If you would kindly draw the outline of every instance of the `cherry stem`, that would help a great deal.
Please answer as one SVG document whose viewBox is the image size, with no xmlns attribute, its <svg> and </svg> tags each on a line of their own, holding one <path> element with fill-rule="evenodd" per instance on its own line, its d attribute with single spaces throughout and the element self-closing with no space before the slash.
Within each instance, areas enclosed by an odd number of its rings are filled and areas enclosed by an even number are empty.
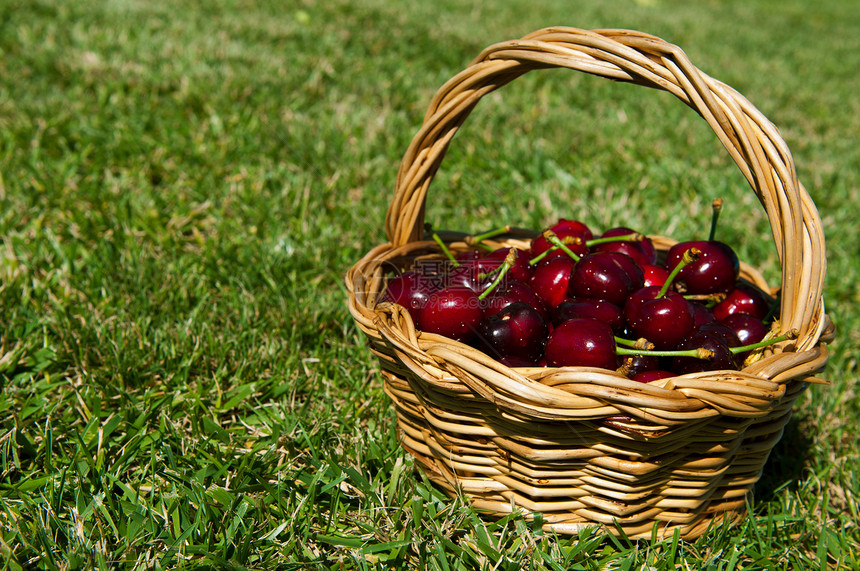
<svg viewBox="0 0 860 571">
<path fill-rule="evenodd" d="M 566 253 L 568 255 L 577 262 L 581 257 L 568 248 L 566 243 L 550 230 L 546 230 L 543 235 L 547 240 L 549 242 Z M 575 237 L 573 240 L 576 241 Z"/>
<path fill-rule="evenodd" d="M 517 253 L 516 248 L 510 248 L 508 253 L 503 263 L 499 268 L 496 276 L 493 282 L 489 285 L 487 289 L 477 296 L 479 300 L 483 300 L 500 284 L 510 269 L 515 264 Z"/>
<path fill-rule="evenodd" d="M 671 272 L 656 297 L 661 298 L 665 296 L 671 286 L 673 281 L 683 267 L 699 259 L 701 252 L 698 248 L 692 247 L 685 251 L 681 260 L 680 261 Z"/>
<path fill-rule="evenodd" d="M 730 351 L 735 354 L 751 351 L 772 345 L 783 341 L 796 339 L 799 335 L 799 331 L 796 329 L 792 329 L 792 330 L 779 336 L 752 344 L 730 348 Z"/>
<path fill-rule="evenodd" d="M 723 199 L 721 198 L 715 198 L 712 203 L 712 212 L 711 225 L 709 235 L 709 241 L 713 241 L 714 239 L 718 220 L 722 209 Z"/>
<path fill-rule="evenodd" d="M 650 350 L 654 349 L 654 344 L 644 338 L 640 338 L 635 340 L 626 339 L 621 337 L 615 336 L 616 345 L 618 344 L 642 350 Z"/>
<path fill-rule="evenodd" d="M 594 238 L 585 242 L 586 246 L 589 247 L 605 243 L 614 242 L 624 242 L 628 241 L 633 242 L 641 242 L 645 240 L 645 235 L 635 232 L 630 234 L 615 236 Z"/>
<path fill-rule="evenodd" d="M 466 236 L 465 240 L 466 244 L 472 246 L 480 246 L 484 240 L 496 237 L 511 232 L 511 225 L 506 225 L 477 235 Z"/>
<path fill-rule="evenodd" d="M 702 347 L 685 350 L 656 350 L 630 349 L 623 347 L 616 347 L 616 354 L 623 355 L 639 355 L 661 357 L 690 357 L 700 359 L 710 359 L 714 357 L 714 351 Z"/>
<path fill-rule="evenodd" d="M 443 252 L 453 265 L 455 267 L 459 267 L 460 264 L 453 255 L 450 250 L 447 246 L 442 240 L 440 236 L 434 231 L 431 225 L 428 222 L 425 226 L 425 230 L 431 234 L 432 238 L 437 244 Z"/>
<path fill-rule="evenodd" d="M 725 300 L 728 294 L 720 292 L 721 293 L 703 294 L 691 294 L 683 295 L 684 298 L 691 301 L 699 301 L 704 302 L 705 306 L 709 308 L 712 308 L 719 303 Z"/>
<path fill-rule="evenodd" d="M 560 249 L 560 245 L 552 245 L 552 246 L 540 254 L 529 260 L 529 265 L 535 265 L 551 253 Z M 572 236 L 565 236 L 561 241 L 563 245 L 574 244 L 579 244 L 581 243 L 580 239 Z"/>
</svg>

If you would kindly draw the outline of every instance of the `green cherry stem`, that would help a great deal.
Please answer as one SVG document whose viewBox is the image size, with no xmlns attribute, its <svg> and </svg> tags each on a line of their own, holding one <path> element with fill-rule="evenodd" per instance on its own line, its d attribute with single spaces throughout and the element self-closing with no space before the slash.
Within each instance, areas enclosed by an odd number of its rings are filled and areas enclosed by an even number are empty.
<svg viewBox="0 0 860 571">
<path fill-rule="evenodd" d="M 616 346 L 616 353 L 620 355 L 640 355 L 660 357 L 689 357 L 701 359 L 710 359 L 714 357 L 714 352 L 705 348 L 695 348 L 687 350 L 655 350 L 631 349 Z"/>
<path fill-rule="evenodd" d="M 516 249 L 511 247 L 494 280 L 485 291 L 478 295 L 478 299 L 481 300 L 485 299 L 502 281 L 510 269 L 515 263 L 517 253 Z"/>
<path fill-rule="evenodd" d="M 585 242 L 586 246 L 589 247 L 605 243 L 614 242 L 624 242 L 628 241 L 635 242 L 641 242 L 645 240 L 645 235 L 637 232 L 624 235 L 606 237 L 594 238 Z"/>
<path fill-rule="evenodd" d="M 714 239 L 718 220 L 722 209 L 723 199 L 721 198 L 715 198 L 712 203 L 712 212 L 711 225 L 709 235 L 709 241 L 713 241 Z"/>
<path fill-rule="evenodd" d="M 772 345 L 783 341 L 796 339 L 799 335 L 799 331 L 797 329 L 793 329 L 781 335 L 772 338 L 748 345 L 730 348 L 730 351 L 735 354 L 751 351 Z"/>
<path fill-rule="evenodd" d="M 656 297 L 661 298 L 665 296 L 672 284 L 675 278 L 683 267 L 699 259 L 701 252 L 698 248 L 692 247 L 685 251 L 681 260 L 670 273 Z"/>
<path fill-rule="evenodd" d="M 706 307 L 712 308 L 719 303 L 725 300 L 728 294 L 720 292 L 721 293 L 705 294 L 689 294 L 683 295 L 684 298 L 691 301 L 696 301 L 703 302 Z"/>
<path fill-rule="evenodd" d="M 510 233 L 511 229 L 511 225 L 506 225 L 480 234 L 468 236 L 465 239 L 466 244 L 472 246 L 480 246 L 482 241 L 505 234 Z"/>
<path fill-rule="evenodd" d="M 460 264 L 453 255 L 450 250 L 447 246 L 442 240 L 440 236 L 435 232 L 430 224 L 426 222 L 425 227 L 425 231 L 429 232 L 432 238 L 437 244 L 449 260 L 453 265 L 455 267 L 459 267 Z"/>
<path fill-rule="evenodd" d="M 640 338 L 635 340 L 627 339 L 621 337 L 615 336 L 615 341 L 617 345 L 622 345 L 641 350 L 650 350 L 654 349 L 654 344 L 644 338 Z"/>
<path fill-rule="evenodd" d="M 568 248 L 567 244 L 576 242 L 576 238 L 568 237 L 571 240 L 561 240 L 556 234 L 550 230 L 546 230 L 543 234 L 544 238 L 557 249 L 561 249 L 563 251 L 575 261 L 578 261 L 581 257 Z M 530 261 L 530 264 L 536 263 L 549 252 L 549 250 L 542 255 L 535 258 Z"/>
</svg>

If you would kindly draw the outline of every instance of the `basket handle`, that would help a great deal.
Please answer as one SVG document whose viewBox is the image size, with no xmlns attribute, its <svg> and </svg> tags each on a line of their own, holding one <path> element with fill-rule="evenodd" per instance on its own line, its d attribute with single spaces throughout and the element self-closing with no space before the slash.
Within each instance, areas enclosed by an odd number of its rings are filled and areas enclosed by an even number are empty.
<svg viewBox="0 0 860 571">
<path fill-rule="evenodd" d="M 395 193 L 386 218 L 386 232 L 393 247 L 401 246 L 422 239 L 427 191 L 454 135 L 482 97 L 531 70 L 551 68 L 567 68 L 610 79 L 668 91 L 696 111 L 707 121 L 751 186 L 768 215 L 782 271 L 781 320 L 783 330 L 798 329 L 797 351 L 814 347 L 827 325 L 822 295 L 826 259 L 823 228 L 815 205 L 797 178 L 791 153 L 774 125 L 741 94 L 697 69 L 679 47 L 649 34 L 627 30 L 585 30 L 563 27 L 541 29 L 521 39 L 488 46 L 470 65 L 442 86 L 432 99 L 422 125 L 404 155 L 397 175 Z"/>
</svg>

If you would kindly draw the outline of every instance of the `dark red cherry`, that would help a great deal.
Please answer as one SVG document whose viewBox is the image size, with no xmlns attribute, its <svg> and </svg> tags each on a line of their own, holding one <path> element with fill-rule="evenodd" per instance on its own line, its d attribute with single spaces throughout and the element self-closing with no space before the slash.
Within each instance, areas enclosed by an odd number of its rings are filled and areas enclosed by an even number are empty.
<svg viewBox="0 0 860 571">
<path fill-rule="evenodd" d="M 694 329 L 693 316 L 687 300 L 677 292 L 669 291 L 662 297 L 657 297 L 661 289 L 658 285 L 640 288 L 629 297 L 623 308 L 623 314 L 629 327 L 636 337 L 643 337 L 654 344 L 655 348 L 664 350 L 673 348 Z"/>
<path fill-rule="evenodd" d="M 648 371 L 654 370 L 658 370 L 660 366 L 660 361 L 656 356 L 640 354 L 638 355 L 632 355 L 624 356 L 619 372 L 632 379 L 636 376 Z"/>
<path fill-rule="evenodd" d="M 615 252 L 596 252 L 582 257 L 577 263 L 570 278 L 569 296 L 577 298 L 587 298 L 602 299 L 622 307 L 626 300 L 632 292 L 642 287 L 644 280 L 641 271 L 628 256 Z"/>
<path fill-rule="evenodd" d="M 580 318 L 593 318 L 608 324 L 617 335 L 623 330 L 624 322 L 621 308 L 609 301 L 589 298 L 571 298 L 563 301 L 553 310 L 551 316 L 553 324 L 557 325 L 571 319 Z"/>
<path fill-rule="evenodd" d="M 730 314 L 739 313 L 744 313 L 753 315 L 763 320 L 769 313 L 771 303 L 767 296 L 757 288 L 743 282 L 739 282 L 732 290 L 728 292 L 726 298 L 714 306 L 712 311 L 717 320 L 722 320 Z"/>
<path fill-rule="evenodd" d="M 660 286 L 664 285 L 669 276 L 669 271 L 662 266 L 654 264 L 639 265 L 643 273 L 644 282 L 644 286 L 651 286 L 653 285 Z"/>
<path fill-rule="evenodd" d="M 705 305 L 694 301 L 690 301 L 689 304 L 694 320 L 694 327 L 698 327 L 703 324 L 715 321 L 715 318 L 712 312 L 712 310 Z"/>
<path fill-rule="evenodd" d="M 514 357 L 524 359 L 534 365 L 543 355 L 543 349 L 548 333 L 546 322 L 541 314 L 529 305 L 522 302 L 514 302 L 490 317 L 485 319 L 479 324 L 476 336 L 477 347 L 497 360 Z"/>
<path fill-rule="evenodd" d="M 762 341 L 769 331 L 769 329 L 759 317 L 745 313 L 734 313 L 725 317 L 721 322 L 735 332 L 742 346 L 754 344 Z M 743 363 L 750 352 L 744 352 L 737 355 L 739 364 Z"/>
<path fill-rule="evenodd" d="M 674 357 L 672 364 L 672 370 L 678 374 L 717 370 L 738 370 L 738 359 L 719 333 L 705 330 L 698 330 L 678 344 L 678 349 L 689 349 L 704 348 L 713 352 L 713 357 L 709 359 L 702 359 L 691 357 Z"/>
<path fill-rule="evenodd" d="M 734 288 L 739 274 L 739 261 L 734 251 L 727 244 L 717 241 L 689 241 L 676 244 L 668 251 L 665 264 L 666 269 L 671 272 L 681 260 L 685 251 L 691 248 L 697 248 L 700 252 L 699 259 L 682 268 L 674 282 L 675 288 L 682 293 L 693 294 L 706 294 L 727 292 Z"/>
<path fill-rule="evenodd" d="M 566 256 L 547 258 L 537 264 L 528 283 L 532 290 L 540 297 L 547 309 L 554 308 L 567 297 L 571 274 L 577 263 L 571 258 Z"/>
<path fill-rule="evenodd" d="M 530 257 L 528 252 L 524 250 L 515 249 L 515 264 L 508 270 L 507 277 L 524 282 L 528 282 L 532 274 L 533 269 L 529 264 Z M 511 248 L 505 247 L 494 250 L 485 257 L 492 260 L 499 260 L 500 264 L 504 262 Z"/>
<path fill-rule="evenodd" d="M 595 367 L 614 370 L 617 366 L 616 345 L 613 331 L 607 324 L 593 319 L 573 319 L 565 322 L 556 327 L 550 335 L 546 343 L 545 352 L 546 364 L 551 367 L 572 366 Z"/>
<path fill-rule="evenodd" d="M 527 284 L 514 279 L 504 281 L 495 288 L 483 301 L 484 318 L 490 317 L 505 307 L 515 302 L 523 302 L 534 308 L 546 318 L 548 314 L 543 302 L 533 290 Z"/>
<path fill-rule="evenodd" d="M 411 271 L 407 271 L 390 279 L 386 288 L 384 299 L 402 306 L 407 310 L 415 322 L 419 310 L 423 308 L 432 293 L 438 288 L 434 281 L 422 274 Z"/>
<path fill-rule="evenodd" d="M 470 341 L 474 336 L 478 326 L 483 318 L 483 312 L 480 301 L 474 291 L 466 287 L 454 285 L 447 287 L 432 294 L 417 315 L 416 324 L 421 331 L 439 334 L 464 343 Z"/>
<path fill-rule="evenodd" d="M 493 281 L 493 276 L 489 274 L 500 267 L 504 261 L 493 258 L 482 257 L 475 259 L 461 262 L 459 266 L 450 268 L 447 274 L 445 282 L 445 286 L 459 286 L 468 288 L 479 294 L 488 288 Z"/>
<path fill-rule="evenodd" d="M 676 376 L 676 373 L 659 369 L 654 369 L 641 372 L 632 377 L 634 381 L 646 383 L 662 379 Z"/>
<path fill-rule="evenodd" d="M 715 321 L 703 324 L 695 328 L 695 331 L 700 332 L 707 332 L 708 334 L 718 336 L 729 348 L 740 347 L 742 344 L 736 332 L 729 326 L 720 322 Z"/>
<path fill-rule="evenodd" d="M 564 219 L 559 219 L 559 221 L 545 229 L 554 232 L 559 239 L 564 240 L 565 236 L 579 239 L 577 244 L 569 244 L 568 248 L 578 256 L 582 256 L 588 253 L 587 241 L 593 238 L 593 233 L 585 224 L 579 221 Z M 553 247 L 542 233 L 532 241 L 529 260 L 539 255 Z M 569 256 L 564 251 L 558 249 L 546 255 L 549 257 L 554 257 Z"/>
<path fill-rule="evenodd" d="M 613 251 L 625 254 L 632 258 L 639 265 L 645 265 L 656 264 L 657 258 L 656 251 L 650 239 L 646 237 L 641 241 L 620 241 L 608 242 L 597 244 L 592 247 L 592 251 Z M 617 227 L 605 231 L 600 238 L 624 236 L 635 233 L 635 230 L 625 227 Z"/>
</svg>

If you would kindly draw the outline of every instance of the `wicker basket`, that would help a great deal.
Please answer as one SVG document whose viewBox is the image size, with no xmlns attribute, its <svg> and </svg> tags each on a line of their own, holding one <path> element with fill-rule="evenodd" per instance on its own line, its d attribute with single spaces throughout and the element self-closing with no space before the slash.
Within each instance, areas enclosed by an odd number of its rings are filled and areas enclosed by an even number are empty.
<svg viewBox="0 0 860 571">
<path fill-rule="evenodd" d="M 821 300 L 826 255 L 819 213 L 796 176 L 791 154 L 775 127 L 738 92 L 696 69 L 680 49 L 658 38 L 635 31 L 551 28 L 489 47 L 439 90 L 402 161 L 385 225 L 390 242 L 373 248 L 346 275 L 350 311 L 380 361 L 387 393 L 396 406 L 400 440 L 430 479 L 451 494 L 463 493 L 477 509 L 497 517 L 518 509 L 530 516 L 540 511 L 547 528 L 562 533 L 576 533 L 585 526 L 604 525 L 609 532 L 624 531 L 630 538 L 650 537 L 655 524 L 663 534 L 678 529 L 686 540 L 702 535 L 712 521 L 738 518 L 790 416 L 793 401 L 825 366 L 833 330 Z M 530 70 L 562 67 L 670 92 L 704 117 L 747 179 L 769 217 L 782 271 L 780 329 L 800 332 L 796 340 L 775 345 L 761 359 L 740 371 L 717 371 L 679 376 L 647 384 L 634 382 L 612 371 L 579 367 L 547 368 L 508 368 L 475 349 L 440 336 L 417 331 L 404 308 L 380 301 L 390 269 L 406 269 L 420 256 L 440 256 L 436 244 L 422 235 L 426 193 L 454 134 L 482 97 Z M 499 239 L 497 245 L 528 245 L 528 236 L 512 235 Z M 767 288 L 759 272 L 742 265 L 742 277 Z M 444 236 L 451 249 L 465 248 L 463 235 Z M 665 251 L 672 241 L 655 237 L 657 247 Z"/>
</svg>

